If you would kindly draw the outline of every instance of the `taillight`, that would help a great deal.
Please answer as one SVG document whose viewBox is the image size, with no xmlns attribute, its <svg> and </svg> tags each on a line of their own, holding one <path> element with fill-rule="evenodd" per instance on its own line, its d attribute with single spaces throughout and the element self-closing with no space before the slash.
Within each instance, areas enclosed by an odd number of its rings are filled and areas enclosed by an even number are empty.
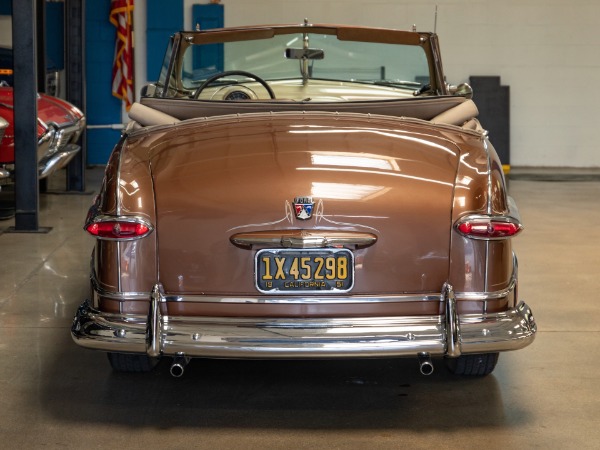
<svg viewBox="0 0 600 450">
<path fill-rule="evenodd" d="M 144 220 L 139 218 L 119 217 L 97 217 L 85 226 L 85 230 L 92 235 L 100 239 L 117 240 L 131 240 L 141 238 L 149 234 L 152 230 L 151 225 Z"/>
<path fill-rule="evenodd" d="M 518 220 L 511 217 L 507 217 L 501 216 L 497 217 L 493 216 L 468 216 L 460 219 L 455 225 L 456 230 L 461 234 L 466 237 L 474 239 L 491 240 L 505 239 L 515 236 L 523 230 L 523 226 Z"/>
</svg>

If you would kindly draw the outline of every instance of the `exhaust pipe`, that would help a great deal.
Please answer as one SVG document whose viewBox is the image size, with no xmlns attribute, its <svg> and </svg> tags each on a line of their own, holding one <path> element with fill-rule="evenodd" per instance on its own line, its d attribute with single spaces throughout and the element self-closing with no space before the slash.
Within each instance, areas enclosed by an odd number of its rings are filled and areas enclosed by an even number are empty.
<svg viewBox="0 0 600 450">
<path fill-rule="evenodd" d="M 418 354 L 419 366 L 421 374 L 427 376 L 432 374 L 434 370 L 434 367 L 431 359 L 429 353 L 420 353 Z"/>
<path fill-rule="evenodd" d="M 174 358 L 170 368 L 170 373 L 173 377 L 178 378 L 184 374 L 185 368 L 189 362 L 191 358 L 183 356 L 178 356 Z"/>
</svg>

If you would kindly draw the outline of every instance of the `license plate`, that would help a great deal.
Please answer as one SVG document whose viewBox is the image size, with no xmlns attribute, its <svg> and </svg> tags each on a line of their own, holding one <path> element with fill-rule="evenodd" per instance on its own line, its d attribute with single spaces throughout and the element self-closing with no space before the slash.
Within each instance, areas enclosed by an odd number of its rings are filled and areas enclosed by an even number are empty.
<svg viewBox="0 0 600 450">
<path fill-rule="evenodd" d="M 255 259 L 255 266 L 256 286 L 259 291 L 265 293 L 338 293 L 351 291 L 354 283 L 354 260 L 353 253 L 346 249 L 293 250 L 289 249 L 268 249 L 257 252 Z"/>
</svg>

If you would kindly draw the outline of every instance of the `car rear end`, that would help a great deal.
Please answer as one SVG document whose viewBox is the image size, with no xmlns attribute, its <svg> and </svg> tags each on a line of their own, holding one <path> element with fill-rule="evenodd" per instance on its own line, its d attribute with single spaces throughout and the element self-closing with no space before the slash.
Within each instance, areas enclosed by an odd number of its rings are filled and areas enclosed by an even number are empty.
<svg viewBox="0 0 600 450">
<path fill-rule="evenodd" d="M 135 132 L 121 140 L 107 168 L 104 187 L 88 217 L 86 228 L 98 238 L 93 259 L 90 299 L 79 310 L 71 333 L 81 346 L 147 358 L 174 356 L 174 372 L 179 375 L 189 357 L 247 358 L 420 357 L 422 373 L 431 373 L 431 357 L 492 354 L 525 346 L 532 341 L 536 327 L 528 307 L 516 299 L 517 269 L 509 239 L 521 230 L 518 214 L 505 195 L 495 152 L 481 134 L 415 120 L 366 115 L 319 113 L 253 114 L 193 120 L 177 126 Z M 124 360 L 112 357 L 111 362 L 122 370 Z"/>
</svg>

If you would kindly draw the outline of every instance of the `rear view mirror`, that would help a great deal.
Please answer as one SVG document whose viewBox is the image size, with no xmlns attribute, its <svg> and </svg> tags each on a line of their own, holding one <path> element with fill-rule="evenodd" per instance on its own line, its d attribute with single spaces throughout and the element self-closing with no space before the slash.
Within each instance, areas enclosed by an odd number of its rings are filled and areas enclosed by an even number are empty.
<svg viewBox="0 0 600 450">
<path fill-rule="evenodd" d="M 287 59 L 308 60 L 320 60 L 324 59 L 324 52 L 322 49 L 302 48 L 285 48 L 285 56 Z"/>
</svg>

